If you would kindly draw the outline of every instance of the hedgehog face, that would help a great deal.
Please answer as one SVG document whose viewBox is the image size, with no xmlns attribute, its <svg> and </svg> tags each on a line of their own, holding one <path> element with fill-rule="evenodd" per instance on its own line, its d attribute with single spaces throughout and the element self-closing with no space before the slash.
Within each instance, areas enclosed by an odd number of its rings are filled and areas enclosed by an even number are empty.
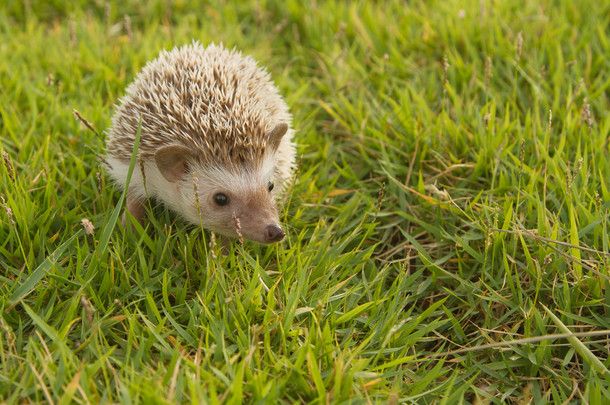
<svg viewBox="0 0 610 405">
<path fill-rule="evenodd" d="M 239 231 L 244 238 L 265 244 L 278 242 L 283 239 L 285 233 L 279 222 L 272 165 L 265 165 L 255 169 L 248 169 L 238 173 L 233 172 L 221 167 L 194 170 L 197 186 L 199 208 L 195 200 L 190 209 L 200 223 L 206 228 L 226 236 L 237 237 Z"/>
<path fill-rule="evenodd" d="M 165 188 L 154 193 L 159 199 L 190 222 L 228 237 L 237 237 L 239 231 L 244 238 L 261 243 L 273 243 L 282 240 L 285 233 L 279 222 L 276 202 L 277 192 L 280 188 L 275 186 L 275 155 L 268 156 L 258 165 L 249 165 L 239 169 L 199 163 L 187 148 L 176 144 L 162 148 L 155 156 L 157 172 L 164 178 Z"/>
<path fill-rule="evenodd" d="M 155 196 L 165 202 L 168 206 L 191 222 L 226 236 L 236 237 L 240 234 L 247 239 L 262 243 L 273 243 L 282 240 L 285 235 L 284 230 L 279 223 L 276 201 L 276 193 L 281 187 L 276 188 L 275 183 L 284 179 L 275 178 L 278 149 L 288 127 L 286 123 L 280 123 L 265 135 L 266 149 L 262 149 L 262 157 L 257 158 L 256 149 L 242 149 L 239 156 L 253 156 L 250 160 L 243 159 L 228 166 L 224 165 L 222 160 L 211 163 L 195 151 L 183 145 L 175 144 L 164 146 L 155 153 L 156 172 L 164 179 L 160 182 L 155 180 L 150 184 L 163 184 L 159 189 L 154 191 Z"/>
</svg>

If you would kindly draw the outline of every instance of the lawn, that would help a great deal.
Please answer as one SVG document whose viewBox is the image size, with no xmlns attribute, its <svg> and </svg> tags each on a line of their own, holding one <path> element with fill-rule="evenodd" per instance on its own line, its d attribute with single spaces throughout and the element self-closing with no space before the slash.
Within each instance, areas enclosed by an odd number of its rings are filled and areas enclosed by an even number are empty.
<svg viewBox="0 0 610 405">
<path fill-rule="evenodd" d="M 0 403 L 124 403 L 128 404 L 219 403 L 557 403 L 610 403 L 610 226 L 610 2 L 582 0 L 566 2 L 452 1 L 253 1 L 73 1 L 9 1 L 0 6 L 0 284 Z M 196 40 L 238 48 L 267 67 L 294 115 L 299 166 L 286 194 L 281 218 L 288 235 L 280 245 L 233 244 L 227 254 L 209 243 L 212 235 L 152 203 L 145 228 L 126 233 L 120 225 L 122 195 L 106 174 L 101 159 L 114 105 L 138 71 L 161 51 Z"/>
</svg>

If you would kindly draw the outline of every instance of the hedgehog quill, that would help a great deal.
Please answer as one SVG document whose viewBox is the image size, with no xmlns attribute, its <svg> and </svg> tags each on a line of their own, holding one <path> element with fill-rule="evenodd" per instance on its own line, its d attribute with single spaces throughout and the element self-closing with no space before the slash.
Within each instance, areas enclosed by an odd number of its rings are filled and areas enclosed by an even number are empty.
<svg viewBox="0 0 610 405">
<path fill-rule="evenodd" d="M 110 175 L 120 187 L 127 188 L 127 211 L 142 223 L 145 219 L 145 204 L 147 194 L 190 222 L 227 237 L 236 238 L 239 231 L 244 238 L 261 243 L 273 243 L 284 239 L 285 232 L 279 221 L 277 201 L 292 175 L 295 154 L 289 109 L 271 80 L 270 75 L 250 57 L 214 44 L 204 47 L 196 42 L 162 53 L 146 65 L 127 88 L 125 95 L 116 107 L 107 138 L 106 159 Z M 134 170 L 130 183 L 126 185 L 126 177 L 141 116 L 141 131 L 138 158 L 145 172 Z M 239 219 L 240 229 L 236 231 L 234 217 Z"/>
</svg>

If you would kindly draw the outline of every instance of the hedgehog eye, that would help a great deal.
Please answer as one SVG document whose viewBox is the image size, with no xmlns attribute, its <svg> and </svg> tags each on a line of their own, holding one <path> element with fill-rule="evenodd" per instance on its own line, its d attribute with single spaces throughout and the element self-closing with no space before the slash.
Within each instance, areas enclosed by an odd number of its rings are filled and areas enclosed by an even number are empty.
<svg viewBox="0 0 610 405">
<path fill-rule="evenodd" d="M 268 191 L 271 192 L 274 188 L 274 183 L 271 181 L 269 181 L 268 186 Z"/>
<path fill-rule="evenodd" d="M 229 203 L 229 199 L 225 194 L 221 193 L 218 193 L 214 195 L 214 202 L 219 206 L 224 206 L 228 204 Z"/>
</svg>

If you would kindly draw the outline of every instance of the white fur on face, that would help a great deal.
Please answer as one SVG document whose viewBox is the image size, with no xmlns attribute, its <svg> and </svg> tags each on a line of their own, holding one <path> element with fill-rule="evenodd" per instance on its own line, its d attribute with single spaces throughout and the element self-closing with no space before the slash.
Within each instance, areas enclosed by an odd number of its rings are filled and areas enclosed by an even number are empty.
<svg viewBox="0 0 610 405">
<path fill-rule="evenodd" d="M 267 242 L 264 237 L 265 228 L 270 225 L 279 225 L 276 203 L 276 198 L 280 188 L 277 184 L 272 192 L 268 192 L 269 182 L 274 182 L 275 171 L 274 156 L 265 157 L 259 167 L 237 173 L 218 167 L 201 167 L 195 164 L 182 181 L 170 182 L 163 176 L 154 162 L 148 162 L 144 164 L 146 187 L 139 165 L 136 163 L 128 189 L 132 196 L 144 201 L 147 195 L 159 201 L 191 223 L 196 225 L 203 224 L 204 228 L 232 237 L 237 236 L 233 214 L 239 218 L 243 237 L 263 243 Z M 111 175 L 121 186 L 125 187 L 128 166 L 125 162 L 109 157 L 107 161 Z M 227 206 L 218 206 L 213 199 L 217 193 L 224 193 L 229 199 Z M 195 196 L 195 187 L 199 198 L 199 208 Z"/>
<path fill-rule="evenodd" d="M 219 167 L 209 168 L 194 168 L 194 172 L 197 179 L 199 199 L 201 211 L 201 220 L 205 228 L 209 229 L 228 236 L 236 236 L 234 214 L 240 221 L 241 233 L 245 238 L 265 243 L 265 228 L 270 225 L 280 225 L 276 205 L 276 189 L 270 192 L 268 191 L 269 183 L 274 181 L 274 162 L 272 158 L 266 158 L 258 168 L 243 171 L 239 173 L 232 172 Z M 221 193 L 228 197 L 229 203 L 225 206 L 218 206 L 214 200 L 214 195 Z M 192 207 L 197 209 L 196 204 Z"/>
</svg>

